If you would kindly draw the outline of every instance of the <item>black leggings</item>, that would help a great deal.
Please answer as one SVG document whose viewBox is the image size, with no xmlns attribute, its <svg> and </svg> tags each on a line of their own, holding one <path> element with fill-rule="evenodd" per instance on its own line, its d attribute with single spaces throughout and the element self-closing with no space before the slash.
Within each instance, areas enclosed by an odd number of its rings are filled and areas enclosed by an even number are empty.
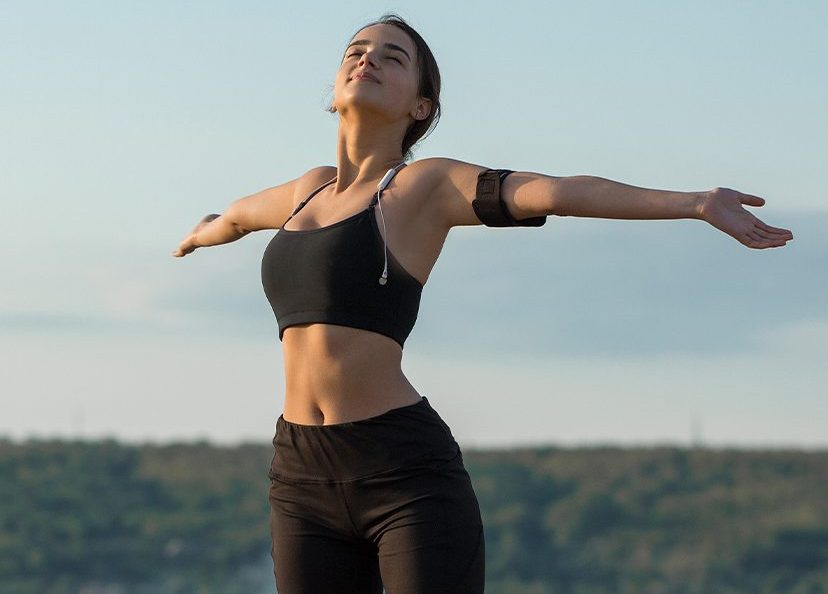
<svg viewBox="0 0 828 594">
<path fill-rule="evenodd" d="M 418 402 L 363 420 L 329 425 L 300 425 L 278 418 L 273 442 L 275 451 L 268 474 L 270 478 L 270 524 L 274 570 L 278 594 L 382 594 L 384 586 L 386 594 L 483 594 L 485 546 L 479 505 L 459 447 L 447 425 L 424 397 Z"/>
</svg>

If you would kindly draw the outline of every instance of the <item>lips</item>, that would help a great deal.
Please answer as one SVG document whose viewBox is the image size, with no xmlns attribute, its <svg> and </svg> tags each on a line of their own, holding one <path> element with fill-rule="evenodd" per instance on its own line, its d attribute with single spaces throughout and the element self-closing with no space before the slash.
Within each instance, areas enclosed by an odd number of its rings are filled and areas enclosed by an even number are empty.
<svg viewBox="0 0 828 594">
<path fill-rule="evenodd" d="M 366 72 L 359 72 L 352 77 L 352 80 L 362 79 L 366 80 L 370 80 L 374 82 L 379 83 L 379 81 L 372 75 Z"/>
</svg>

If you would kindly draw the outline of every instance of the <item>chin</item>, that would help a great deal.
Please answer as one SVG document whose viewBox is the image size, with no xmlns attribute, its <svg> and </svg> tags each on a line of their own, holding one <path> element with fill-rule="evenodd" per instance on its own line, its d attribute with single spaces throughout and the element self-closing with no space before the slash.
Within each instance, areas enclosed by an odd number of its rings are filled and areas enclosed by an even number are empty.
<svg viewBox="0 0 828 594">
<path fill-rule="evenodd" d="M 367 97 L 353 97 L 345 104 L 340 104 L 337 110 L 341 113 L 344 108 L 348 112 L 363 115 L 381 115 L 388 119 L 393 118 L 394 111 L 392 107 L 384 103 L 373 100 Z"/>
</svg>

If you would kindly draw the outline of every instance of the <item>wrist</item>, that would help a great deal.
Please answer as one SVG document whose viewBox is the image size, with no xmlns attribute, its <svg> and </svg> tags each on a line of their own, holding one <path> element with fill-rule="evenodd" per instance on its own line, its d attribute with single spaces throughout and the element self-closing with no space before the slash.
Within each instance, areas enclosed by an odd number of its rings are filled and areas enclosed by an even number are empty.
<svg viewBox="0 0 828 594">
<path fill-rule="evenodd" d="M 705 209 L 708 199 L 707 192 L 691 192 L 693 209 L 692 208 L 693 216 L 691 217 L 701 220 L 705 220 L 704 215 Z"/>
</svg>

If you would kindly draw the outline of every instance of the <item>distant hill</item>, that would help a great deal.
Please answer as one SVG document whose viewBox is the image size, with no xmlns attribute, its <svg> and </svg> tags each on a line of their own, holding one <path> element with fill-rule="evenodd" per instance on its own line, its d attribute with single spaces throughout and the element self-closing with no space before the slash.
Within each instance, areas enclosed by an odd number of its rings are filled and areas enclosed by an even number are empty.
<svg viewBox="0 0 828 594">
<path fill-rule="evenodd" d="M 482 451 L 464 448 L 464 459 L 481 504 L 487 548 L 487 594 L 824 594 L 828 586 L 828 452 L 588 447 Z M 9 594 L 261 594 L 274 592 L 268 528 L 267 471 L 273 452 L 271 444 L 220 447 L 207 443 L 131 446 L 112 441 L 31 441 L 18 443 L 0 439 L 0 593 Z"/>
</svg>

